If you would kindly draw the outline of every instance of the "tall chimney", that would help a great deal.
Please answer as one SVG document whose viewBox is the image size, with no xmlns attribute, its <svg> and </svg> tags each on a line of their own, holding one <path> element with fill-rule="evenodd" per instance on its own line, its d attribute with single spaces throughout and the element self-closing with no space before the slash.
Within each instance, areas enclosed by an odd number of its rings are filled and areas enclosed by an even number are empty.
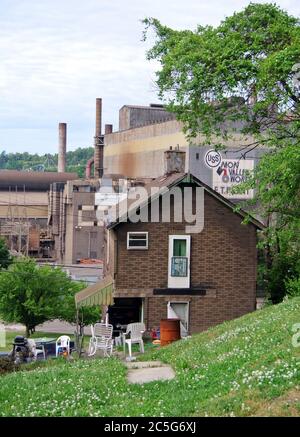
<svg viewBox="0 0 300 437">
<path fill-rule="evenodd" d="M 185 151 L 183 151 L 179 150 L 179 146 L 174 150 L 170 149 L 164 152 L 164 164 L 165 174 L 168 175 L 174 173 L 184 173 L 185 171 L 185 161 L 186 155 Z"/>
<path fill-rule="evenodd" d="M 94 177 L 97 178 L 101 178 L 103 174 L 103 136 L 101 135 L 102 113 L 102 99 L 97 97 L 96 102 L 96 123 L 95 127 L 94 148 Z"/>
<path fill-rule="evenodd" d="M 67 124 L 65 123 L 59 123 L 59 140 L 58 161 L 58 172 L 65 172 L 66 166 L 66 151 L 67 131 Z"/>
<path fill-rule="evenodd" d="M 105 134 L 111 134 L 113 131 L 113 125 L 111 124 L 105 124 Z"/>
</svg>

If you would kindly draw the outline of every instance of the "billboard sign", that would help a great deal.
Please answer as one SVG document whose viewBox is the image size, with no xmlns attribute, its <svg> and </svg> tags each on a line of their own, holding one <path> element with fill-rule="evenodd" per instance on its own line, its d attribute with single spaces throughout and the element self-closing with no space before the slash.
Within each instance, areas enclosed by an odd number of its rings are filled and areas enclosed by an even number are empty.
<svg viewBox="0 0 300 437">
<path fill-rule="evenodd" d="M 213 172 L 212 185 L 213 189 L 225 197 L 231 199 L 252 199 L 254 195 L 254 190 L 250 189 L 243 193 L 231 193 L 232 187 L 233 187 L 247 180 L 248 175 L 252 173 L 254 169 L 254 160 L 246 159 L 248 160 L 230 159 L 222 159 L 221 163 L 217 168 L 213 168 L 212 171 Z"/>
</svg>

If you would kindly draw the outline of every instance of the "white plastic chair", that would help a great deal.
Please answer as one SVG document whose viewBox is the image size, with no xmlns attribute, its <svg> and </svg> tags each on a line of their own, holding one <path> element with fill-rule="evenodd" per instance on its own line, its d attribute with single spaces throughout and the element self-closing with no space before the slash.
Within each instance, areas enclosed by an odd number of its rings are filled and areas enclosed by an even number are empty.
<svg viewBox="0 0 300 437">
<path fill-rule="evenodd" d="M 28 344 L 34 356 L 34 360 L 37 360 L 37 356 L 40 354 L 44 354 L 43 355 L 44 360 L 46 360 L 46 357 L 44 345 L 37 346 L 35 340 L 33 339 L 28 339 Z"/>
<path fill-rule="evenodd" d="M 91 325 L 92 336 L 90 340 L 88 356 L 92 356 L 96 354 L 97 350 L 103 350 L 104 356 L 108 357 L 112 355 L 113 349 L 113 341 L 112 337 L 113 331 L 113 325 L 109 324 L 101 323 L 96 323 L 95 325 Z"/>
<path fill-rule="evenodd" d="M 123 344 L 123 334 L 120 333 L 119 336 L 117 336 L 114 338 L 115 344 L 116 347 L 124 345 Z"/>
<path fill-rule="evenodd" d="M 58 353 L 60 349 L 64 349 L 64 347 L 67 351 L 68 355 L 70 354 L 70 337 L 66 335 L 62 335 L 64 336 L 60 336 L 56 341 L 56 358 L 58 355 Z"/>
<path fill-rule="evenodd" d="M 123 334 L 124 355 L 125 354 L 126 356 L 126 344 L 127 344 L 130 358 L 132 355 L 132 344 L 139 344 L 141 353 L 144 353 L 144 345 L 142 336 L 145 331 L 145 324 L 140 322 L 136 322 L 138 323 L 132 323 L 127 325 L 126 333 Z M 128 335 L 130 335 L 130 338 L 127 338 Z"/>
</svg>

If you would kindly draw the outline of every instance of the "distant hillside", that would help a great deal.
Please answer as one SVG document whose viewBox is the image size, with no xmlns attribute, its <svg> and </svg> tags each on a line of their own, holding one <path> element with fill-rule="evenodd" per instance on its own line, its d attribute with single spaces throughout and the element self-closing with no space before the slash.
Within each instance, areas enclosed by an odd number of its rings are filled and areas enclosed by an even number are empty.
<svg viewBox="0 0 300 437">
<path fill-rule="evenodd" d="M 26 152 L 22 153 L 7 153 L 3 150 L 0 154 L 0 169 L 21 170 L 46 171 L 57 171 L 58 154 L 46 154 L 42 155 L 34 154 L 30 154 Z M 79 177 L 83 177 L 85 172 L 86 161 L 93 156 L 94 152 L 93 147 L 88 147 L 86 148 L 79 148 L 73 151 L 67 152 L 67 159 L 66 157 L 67 166 L 66 170 L 70 172 L 76 172 Z"/>
</svg>

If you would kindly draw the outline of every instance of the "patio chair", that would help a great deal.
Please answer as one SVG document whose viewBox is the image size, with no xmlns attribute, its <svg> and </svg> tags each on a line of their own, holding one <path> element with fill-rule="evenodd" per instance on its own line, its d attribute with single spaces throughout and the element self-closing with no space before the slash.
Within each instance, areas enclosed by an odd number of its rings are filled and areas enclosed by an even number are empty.
<svg viewBox="0 0 300 437">
<path fill-rule="evenodd" d="M 70 337 L 66 335 L 62 335 L 64 336 L 60 336 L 56 341 L 56 357 L 58 356 L 59 352 L 64 351 L 62 350 L 66 349 L 69 356 L 70 352 Z"/>
<path fill-rule="evenodd" d="M 34 356 L 34 360 L 36 361 L 39 354 L 42 354 L 45 361 L 46 358 L 45 349 L 43 345 L 37 346 L 35 340 L 33 339 L 28 339 L 28 344 L 30 348 L 32 353 Z"/>
<path fill-rule="evenodd" d="M 116 347 L 124 345 L 123 344 L 123 335 L 121 332 L 119 335 L 114 338 L 115 344 Z"/>
<path fill-rule="evenodd" d="M 144 345 L 142 336 L 145 331 L 145 324 L 140 322 L 136 323 L 132 323 L 127 325 L 126 333 L 123 334 L 124 355 L 125 354 L 126 356 L 126 344 L 127 344 L 130 358 L 132 355 L 132 344 L 139 344 L 141 353 L 144 353 Z M 131 336 L 128 339 L 127 336 Z"/>
<path fill-rule="evenodd" d="M 113 331 L 113 325 L 109 324 L 101 323 L 96 323 L 95 325 L 91 325 L 92 336 L 90 340 L 88 356 L 92 356 L 96 354 L 97 350 L 102 350 L 104 355 L 108 357 L 112 355 L 113 347 L 113 341 L 112 337 Z"/>
</svg>

